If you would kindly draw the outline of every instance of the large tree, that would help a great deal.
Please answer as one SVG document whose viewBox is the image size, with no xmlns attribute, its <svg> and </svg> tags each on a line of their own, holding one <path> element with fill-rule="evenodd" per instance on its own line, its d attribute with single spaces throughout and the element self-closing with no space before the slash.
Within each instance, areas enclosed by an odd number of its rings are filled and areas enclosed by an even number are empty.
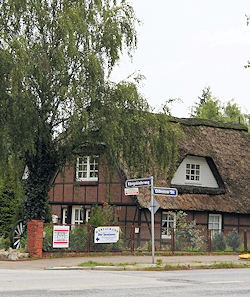
<svg viewBox="0 0 250 297">
<path fill-rule="evenodd" d="M 233 122 L 239 122 L 239 121 L 249 127 L 249 123 L 250 115 L 242 112 L 241 108 L 235 103 L 233 99 L 223 104 L 218 98 L 213 96 L 211 90 L 210 86 L 203 88 L 202 97 L 198 97 L 199 101 L 196 105 L 191 107 L 191 117 L 202 118 L 207 119 L 224 121 Z"/>
<path fill-rule="evenodd" d="M 132 82 L 124 81 L 116 84 L 109 81 L 109 74 L 125 50 L 130 56 L 138 43 L 135 27 L 138 22 L 132 7 L 124 0 L 2 0 L 0 4 L 0 70 L 1 74 L 0 102 L 1 112 L 0 125 L 1 157 L 11 154 L 17 158 L 21 158 L 28 167 L 29 175 L 24 186 L 25 193 L 24 210 L 26 219 L 44 219 L 48 194 L 51 184 L 51 180 L 56 171 L 79 148 L 89 154 L 97 154 L 96 148 L 101 149 L 108 163 L 115 166 L 123 161 L 128 169 L 140 175 L 148 170 L 153 159 L 163 171 L 176 156 L 176 134 L 169 125 L 165 115 L 153 115 L 147 103 L 138 91 L 137 81 Z"/>
</svg>

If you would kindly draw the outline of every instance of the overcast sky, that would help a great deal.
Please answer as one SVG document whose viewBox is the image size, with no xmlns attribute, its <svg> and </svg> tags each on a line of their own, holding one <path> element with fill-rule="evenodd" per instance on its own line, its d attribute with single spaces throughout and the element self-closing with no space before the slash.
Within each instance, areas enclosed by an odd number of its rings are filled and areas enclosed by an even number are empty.
<svg viewBox="0 0 250 297">
<path fill-rule="evenodd" d="M 233 99 L 242 108 L 242 112 L 250 112 L 250 68 L 246 69 L 244 67 L 250 59 L 250 26 L 246 25 L 246 14 L 250 15 L 250 0 L 131 0 L 130 2 L 134 7 L 137 17 L 142 21 L 143 25 L 137 27 L 138 35 L 138 48 L 134 54 L 133 63 L 125 56 L 121 59 L 120 66 L 115 68 L 111 78 L 117 81 L 123 79 L 136 70 L 147 77 L 141 90 L 150 104 L 157 111 L 165 101 L 171 98 L 181 98 L 184 102 L 172 104 L 172 114 L 177 117 L 189 117 L 190 113 L 189 107 L 199 101 L 197 97 L 201 96 L 203 87 L 210 85 L 212 94 L 223 102 Z"/>
</svg>

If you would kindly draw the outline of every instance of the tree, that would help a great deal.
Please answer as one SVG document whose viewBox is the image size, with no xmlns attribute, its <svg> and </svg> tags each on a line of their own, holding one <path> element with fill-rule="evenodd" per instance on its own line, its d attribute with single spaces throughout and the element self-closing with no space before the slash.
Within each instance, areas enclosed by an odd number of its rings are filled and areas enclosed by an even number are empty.
<svg viewBox="0 0 250 297">
<path fill-rule="evenodd" d="M 240 107 L 235 103 L 233 99 L 223 104 L 219 99 L 213 96 L 210 90 L 210 86 L 203 88 L 203 93 L 201 97 L 197 97 L 201 100 L 196 105 L 191 107 L 191 117 L 208 119 L 232 122 L 239 122 L 239 121 L 249 127 L 249 115 L 242 112 Z"/>
<path fill-rule="evenodd" d="M 111 168 L 123 161 L 131 172 L 136 172 L 138 176 L 149 169 L 153 158 L 163 171 L 177 155 L 176 132 L 169 126 L 166 114 L 154 115 L 146 101 L 139 93 L 137 79 L 133 82 L 123 81 L 117 84 L 113 83 L 109 80 L 109 74 L 125 49 L 130 56 L 137 45 L 137 37 L 135 26 L 138 22 L 131 5 L 125 0 L 118 1 L 114 0 L 32 0 L 5 0 L 0 3 L 0 52 L 1 58 L 0 69 L 3 86 L 0 91 L 1 123 L 0 129 L 1 155 L 2 159 L 11 152 L 17 158 L 21 158 L 28 167 L 29 176 L 24 185 L 25 196 L 24 209 L 25 219 L 44 219 L 46 211 L 47 198 L 53 175 L 73 154 L 80 150 L 91 156 L 102 151 Z M 9 61 L 5 66 L 2 61 Z"/>
<path fill-rule="evenodd" d="M 18 179 L 16 172 L 16 164 L 12 161 L 14 161 L 10 155 L 7 165 L 4 170 L 1 174 L 0 179 L 0 231 L 0 236 L 8 237 L 9 233 L 17 215 L 22 197 L 22 192 L 21 185 Z"/>
</svg>

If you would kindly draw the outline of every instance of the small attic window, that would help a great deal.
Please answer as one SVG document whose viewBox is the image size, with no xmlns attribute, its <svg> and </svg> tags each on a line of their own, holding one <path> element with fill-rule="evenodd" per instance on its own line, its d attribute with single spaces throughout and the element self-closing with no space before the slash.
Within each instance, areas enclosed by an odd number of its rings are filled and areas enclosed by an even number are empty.
<svg viewBox="0 0 250 297">
<path fill-rule="evenodd" d="M 186 166 L 186 181 L 200 181 L 200 166 L 199 164 L 187 163 Z"/>
</svg>

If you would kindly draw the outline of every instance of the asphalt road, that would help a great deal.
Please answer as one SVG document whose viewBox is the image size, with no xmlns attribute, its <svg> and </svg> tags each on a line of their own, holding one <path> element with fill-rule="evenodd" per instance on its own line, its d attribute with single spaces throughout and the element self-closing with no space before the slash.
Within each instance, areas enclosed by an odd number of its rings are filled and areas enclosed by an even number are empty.
<svg viewBox="0 0 250 297">
<path fill-rule="evenodd" d="M 148 296 L 161 297 L 165 295 L 170 296 L 183 296 L 187 297 L 192 296 L 228 296 L 226 297 L 250 296 L 250 269 L 203 270 L 155 271 L 112 271 L 74 270 L 13 270 L 5 269 L 0 271 L 0 296 L 6 296 L 10 297 L 15 296 L 92 296 L 101 296 L 105 297 L 122 296 Z"/>
</svg>

